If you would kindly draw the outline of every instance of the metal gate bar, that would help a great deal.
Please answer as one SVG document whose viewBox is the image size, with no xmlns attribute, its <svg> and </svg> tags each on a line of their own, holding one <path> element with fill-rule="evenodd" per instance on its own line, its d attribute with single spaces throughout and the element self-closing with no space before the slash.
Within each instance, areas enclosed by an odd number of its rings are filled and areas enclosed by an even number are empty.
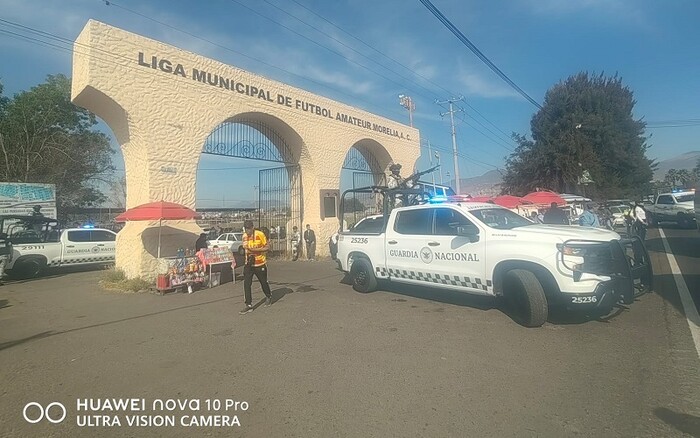
<svg viewBox="0 0 700 438">
<path fill-rule="evenodd" d="M 301 230 L 302 216 L 302 205 L 301 174 L 299 165 L 289 165 L 281 167 L 259 170 L 258 227 L 269 230 L 269 238 L 271 245 L 271 256 L 287 256 L 291 248 L 289 241 L 293 225 Z"/>
</svg>

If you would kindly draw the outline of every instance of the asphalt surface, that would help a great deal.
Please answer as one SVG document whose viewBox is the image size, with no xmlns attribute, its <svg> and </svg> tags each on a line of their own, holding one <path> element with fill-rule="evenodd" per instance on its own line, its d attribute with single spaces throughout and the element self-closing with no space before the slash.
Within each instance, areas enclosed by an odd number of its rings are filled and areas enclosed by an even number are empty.
<svg viewBox="0 0 700 438">
<path fill-rule="evenodd" d="M 275 303 L 245 316 L 237 313 L 243 306 L 242 280 L 189 295 L 122 294 L 99 288 L 100 271 L 60 273 L 33 281 L 10 283 L 0 287 L 0 435 L 8 437 L 168 436 L 323 437 L 491 436 L 506 437 L 641 437 L 700 436 L 700 362 L 657 229 L 649 231 L 647 241 L 655 268 L 655 293 L 642 295 L 632 305 L 598 320 L 559 313 L 538 330 L 519 327 L 490 300 L 400 286 L 365 295 L 354 292 L 332 262 L 270 262 L 269 272 Z M 700 303 L 700 234 L 691 230 L 663 229 L 691 292 Z M 145 398 L 145 412 L 77 411 L 77 399 Z M 44 420 L 32 425 L 23 419 L 22 410 L 28 402 L 65 404 L 66 420 L 55 425 Z M 187 427 L 180 425 L 183 416 L 236 415 L 241 426 Z M 176 426 L 129 427 L 126 416 L 173 416 Z M 154 399 L 200 400 L 199 409 L 153 410 Z M 119 418 L 121 426 L 78 426 L 79 419 L 93 414 Z M 207 409 L 205 399 L 247 401 L 247 410 Z M 255 282 L 254 299 L 262 302 L 263 295 Z M 61 415 L 59 407 L 50 411 L 54 420 Z M 29 417 L 36 416 L 35 406 L 28 409 Z"/>
</svg>

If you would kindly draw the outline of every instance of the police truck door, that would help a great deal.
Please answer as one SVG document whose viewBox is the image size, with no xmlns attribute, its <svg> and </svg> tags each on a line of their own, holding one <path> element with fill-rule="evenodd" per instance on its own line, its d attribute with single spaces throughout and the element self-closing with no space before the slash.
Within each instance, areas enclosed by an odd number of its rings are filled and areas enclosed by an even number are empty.
<svg viewBox="0 0 700 438">
<path fill-rule="evenodd" d="M 426 238 L 430 237 L 432 222 L 432 212 L 430 208 L 418 207 L 398 211 L 392 227 L 387 227 L 386 234 L 386 266 L 389 277 L 393 280 L 425 285 L 428 280 L 428 274 L 425 263 L 421 262 L 420 253 L 421 248 L 425 246 Z"/>
<path fill-rule="evenodd" d="M 485 249 L 484 236 L 477 234 L 478 227 L 458 210 L 446 204 L 434 207 L 432 238 L 428 240 L 426 247 L 421 249 L 421 258 L 432 271 L 438 275 L 440 283 L 451 288 L 467 291 L 471 293 L 487 294 L 491 279 L 487 279 L 485 273 Z M 463 235 L 468 231 L 470 235 Z"/>
<path fill-rule="evenodd" d="M 65 232 L 62 238 L 63 251 L 61 264 L 79 264 L 90 258 L 95 246 L 90 237 L 90 229 L 82 229 L 78 230 L 69 230 Z"/>
</svg>

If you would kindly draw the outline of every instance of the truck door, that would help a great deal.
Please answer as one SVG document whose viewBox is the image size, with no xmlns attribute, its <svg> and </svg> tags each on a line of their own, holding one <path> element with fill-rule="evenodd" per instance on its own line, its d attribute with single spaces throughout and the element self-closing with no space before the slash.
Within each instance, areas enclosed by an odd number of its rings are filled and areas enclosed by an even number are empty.
<svg viewBox="0 0 700 438">
<path fill-rule="evenodd" d="M 90 235 L 91 230 L 87 229 L 82 230 L 69 230 L 65 232 L 62 238 L 62 243 L 63 247 L 61 263 L 67 265 L 84 263 L 87 258 L 91 257 L 92 249 L 95 245 L 91 242 Z"/>
<path fill-rule="evenodd" d="M 437 277 L 440 284 L 448 287 L 473 293 L 489 294 L 490 282 L 485 273 L 486 246 L 484 240 L 485 236 L 475 233 L 480 229 L 460 211 L 447 205 L 433 207 L 433 227 L 431 239 L 427 240 L 426 246 L 421 249 L 421 260 Z M 459 233 L 460 228 L 463 231 L 468 229 L 476 231 L 468 236 Z"/>
<path fill-rule="evenodd" d="M 674 215 L 673 209 L 675 203 L 672 195 L 659 195 L 657 200 L 655 209 L 657 213 L 660 217 L 657 219 L 664 220 Z"/>
<path fill-rule="evenodd" d="M 93 247 L 91 248 L 93 261 L 97 263 L 102 262 L 111 262 L 115 261 L 115 246 L 116 234 L 110 231 L 96 229 L 90 231 L 90 237 Z"/>
<path fill-rule="evenodd" d="M 397 211 L 393 226 L 387 227 L 386 236 L 385 255 L 387 274 L 392 280 L 425 285 L 429 279 L 425 263 L 421 262 L 420 251 L 425 245 L 426 240 L 430 237 L 432 225 L 432 210 L 427 207 Z"/>
</svg>

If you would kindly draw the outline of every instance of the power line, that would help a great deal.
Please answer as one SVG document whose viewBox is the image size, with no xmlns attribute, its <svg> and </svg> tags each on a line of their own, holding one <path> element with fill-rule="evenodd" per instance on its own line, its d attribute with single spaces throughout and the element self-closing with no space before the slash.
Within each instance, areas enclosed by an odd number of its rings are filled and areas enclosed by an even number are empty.
<svg viewBox="0 0 700 438">
<path fill-rule="evenodd" d="M 222 45 L 179 28 L 152 18 L 110 1 L 106 3 L 167 27 L 216 46 L 277 69 L 300 78 L 337 91 L 344 95 L 352 97 L 374 106 L 371 102 L 365 100 L 341 91 L 337 89 L 290 72 L 275 66 Z M 405 86 L 376 71 L 364 65 L 350 59 L 338 52 L 330 48 L 325 46 L 314 40 L 245 5 L 236 0 L 231 0 L 232 2 L 277 25 L 307 40 L 316 45 L 325 49 L 347 61 L 355 64 L 403 88 Z M 378 65 L 388 70 L 415 85 L 419 86 L 427 91 L 432 93 L 432 91 L 425 87 L 412 81 L 408 78 L 380 64 L 337 39 L 318 29 L 314 26 L 265 0 L 264 1 L 268 4 L 301 22 L 327 37 L 330 38 Z M 482 118 L 495 126 L 490 120 L 481 115 Z M 433 98 L 423 93 L 417 93 L 425 97 Z M 490 137 L 482 132 L 481 132 L 483 136 Z M 392 111 L 393 114 L 400 114 L 395 111 Z"/>
<path fill-rule="evenodd" d="M 539 109 L 543 107 L 516 84 L 492 62 L 460 31 L 428 0 L 420 0 L 433 15 L 446 27 L 483 62 L 495 73 L 503 80 L 527 100 Z"/>
<path fill-rule="evenodd" d="M 418 77 L 449 95 L 456 95 L 453 91 L 447 89 L 440 84 L 435 82 L 418 72 L 413 70 L 399 61 L 377 49 L 360 38 L 352 34 L 336 24 L 302 4 L 295 0 L 291 0 L 296 4 L 320 19 L 326 22 L 335 28 L 359 42 L 368 48 Z M 506 138 L 510 139 L 510 135 L 506 133 L 472 106 L 468 103 L 465 103 L 482 118 L 506 136 Z M 420 84 L 413 82 L 417 85 L 420 86 L 426 90 L 432 92 L 432 91 Z M 296 17 L 296 18 L 308 25 L 308 24 Z"/>
</svg>

